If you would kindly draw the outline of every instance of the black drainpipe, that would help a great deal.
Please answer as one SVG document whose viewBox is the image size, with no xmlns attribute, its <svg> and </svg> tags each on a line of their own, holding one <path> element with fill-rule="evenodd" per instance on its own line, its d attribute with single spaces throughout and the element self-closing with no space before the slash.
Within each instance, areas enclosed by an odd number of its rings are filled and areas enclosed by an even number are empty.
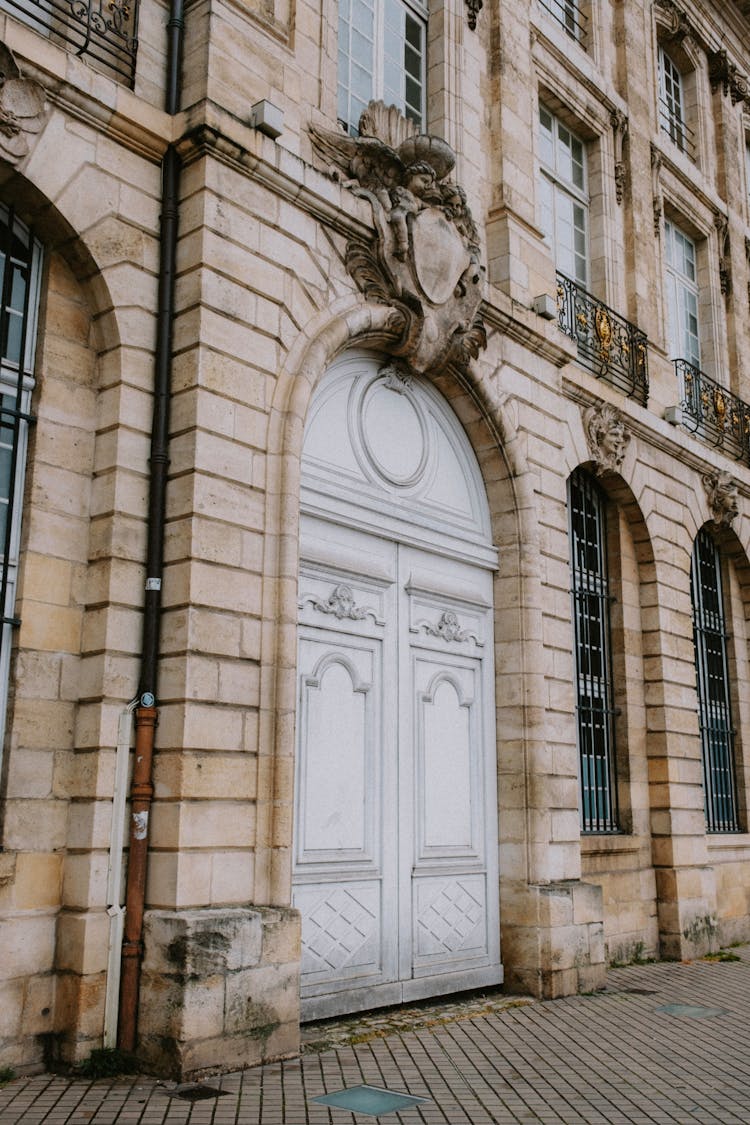
<svg viewBox="0 0 750 1125">
<path fill-rule="evenodd" d="M 158 720 L 157 683 L 167 475 L 172 364 L 172 339 L 179 200 L 180 159 L 174 142 L 168 145 L 162 161 L 162 204 L 160 222 L 160 253 L 154 383 L 154 403 L 151 439 L 146 583 L 138 707 L 135 712 L 136 736 L 135 760 L 131 788 L 131 807 L 118 1033 L 118 1048 L 132 1053 L 136 1045 L 138 1002 L 143 943 L 142 939 L 149 832 L 149 816 L 153 792 L 152 771 L 155 729 Z M 172 116 L 178 112 L 180 103 L 184 30 L 184 0 L 171 0 L 168 34 L 165 110 Z"/>
</svg>

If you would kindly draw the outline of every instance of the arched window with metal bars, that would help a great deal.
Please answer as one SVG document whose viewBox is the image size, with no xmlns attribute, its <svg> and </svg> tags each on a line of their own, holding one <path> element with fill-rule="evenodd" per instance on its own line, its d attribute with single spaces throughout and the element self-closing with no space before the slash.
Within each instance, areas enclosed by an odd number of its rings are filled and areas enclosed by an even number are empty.
<svg viewBox="0 0 750 1125">
<path fill-rule="evenodd" d="M 6 717 L 12 628 L 20 623 L 14 615 L 20 543 L 21 515 L 28 431 L 32 419 L 31 404 L 42 257 L 41 246 L 32 233 L 15 215 L 12 208 L 0 204 L 0 268 L 2 272 L 0 307 L 0 551 L 0 608 L 2 620 L 0 631 L 0 734 L 4 734 Z"/>
<path fill-rule="evenodd" d="M 707 830 L 711 832 L 732 832 L 739 831 L 734 754 L 734 736 L 729 685 L 726 624 L 719 547 L 704 528 L 697 535 L 693 549 L 691 567 L 691 595 L 693 611 L 693 631 L 702 754 L 704 795 Z"/>
<path fill-rule="evenodd" d="M 576 685 L 576 711 L 579 758 L 581 829 L 588 834 L 619 831 L 615 766 L 613 687 L 612 674 L 609 577 L 608 573 L 606 499 L 602 491 L 590 475 L 580 468 L 571 475 L 568 488 Z"/>
</svg>

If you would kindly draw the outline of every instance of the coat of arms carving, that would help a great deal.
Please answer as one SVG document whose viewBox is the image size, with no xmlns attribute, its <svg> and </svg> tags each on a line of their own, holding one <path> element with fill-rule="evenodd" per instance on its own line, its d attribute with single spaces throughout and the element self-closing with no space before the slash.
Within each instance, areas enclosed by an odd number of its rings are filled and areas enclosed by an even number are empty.
<svg viewBox="0 0 750 1125">
<path fill-rule="evenodd" d="M 484 271 L 480 263 L 479 238 L 462 187 L 449 177 L 457 158 L 447 142 L 435 136 L 422 134 L 393 107 L 372 101 L 360 118 L 358 137 L 309 126 L 314 148 L 336 178 L 371 204 L 377 234 L 373 241 L 352 240 L 347 247 L 346 268 L 367 299 L 393 307 L 393 325 L 400 337 L 390 350 L 421 374 L 451 362 L 463 367 L 486 346 L 486 333 L 478 312 L 483 293 Z"/>
</svg>

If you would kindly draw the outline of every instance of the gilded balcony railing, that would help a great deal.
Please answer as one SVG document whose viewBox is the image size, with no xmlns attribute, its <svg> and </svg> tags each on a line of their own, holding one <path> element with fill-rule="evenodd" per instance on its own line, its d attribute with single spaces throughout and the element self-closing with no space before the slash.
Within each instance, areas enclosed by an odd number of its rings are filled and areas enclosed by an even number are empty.
<svg viewBox="0 0 750 1125">
<path fill-rule="evenodd" d="M 647 404 L 649 390 L 648 369 L 648 342 L 646 334 L 564 275 L 557 274 L 557 289 L 558 322 L 561 329 L 577 343 L 579 361 L 595 375 L 643 405 Z"/>
<path fill-rule="evenodd" d="M 682 425 L 720 448 L 738 460 L 750 461 L 750 406 L 686 360 L 678 359 L 674 364 L 679 381 L 681 398 Z"/>
<path fill-rule="evenodd" d="M 90 61 L 96 68 L 130 86 L 134 83 L 137 42 L 138 0 L 0 0 L 0 8 L 32 27 L 51 41 Z"/>
</svg>

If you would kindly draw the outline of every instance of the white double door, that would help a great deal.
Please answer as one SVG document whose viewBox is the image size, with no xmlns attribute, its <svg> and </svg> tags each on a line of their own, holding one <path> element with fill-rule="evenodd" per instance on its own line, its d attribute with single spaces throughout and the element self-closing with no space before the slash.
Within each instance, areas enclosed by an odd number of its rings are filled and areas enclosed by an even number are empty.
<svg viewBox="0 0 750 1125">
<path fill-rule="evenodd" d="M 492 621 L 492 574 L 486 568 L 308 516 L 303 518 L 299 595 L 298 718 L 293 902 L 302 913 L 302 1012 L 310 1019 L 500 982 Z"/>
</svg>

